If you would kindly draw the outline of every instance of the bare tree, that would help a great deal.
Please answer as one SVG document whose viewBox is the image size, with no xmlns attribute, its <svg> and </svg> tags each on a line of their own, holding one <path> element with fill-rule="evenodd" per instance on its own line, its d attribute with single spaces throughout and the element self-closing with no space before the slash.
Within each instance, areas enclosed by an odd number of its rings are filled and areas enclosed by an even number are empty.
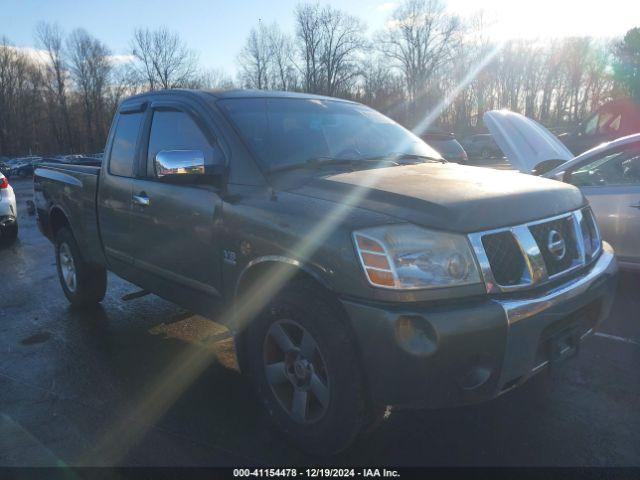
<svg viewBox="0 0 640 480">
<path fill-rule="evenodd" d="M 454 43 L 454 37 L 460 33 L 461 25 L 459 18 L 446 12 L 443 3 L 439 0 L 405 0 L 393 13 L 388 27 L 377 36 L 377 42 L 382 53 L 392 61 L 402 72 L 405 79 L 408 95 L 408 100 L 413 103 L 421 96 L 427 84 L 438 69 L 451 60 Z"/>
<path fill-rule="evenodd" d="M 327 6 L 323 9 L 321 19 L 322 19 L 323 43 L 321 62 L 325 75 L 325 92 L 329 95 L 334 95 L 341 91 L 348 89 L 351 81 L 359 72 L 357 61 L 357 54 L 363 49 L 365 42 L 362 33 L 365 29 L 363 23 L 358 19 L 339 10 Z"/>
<path fill-rule="evenodd" d="M 234 83 L 230 76 L 226 74 L 223 70 L 217 69 L 210 69 L 202 72 L 199 80 L 199 88 L 218 89 L 229 89 L 234 88 Z"/>
<path fill-rule="evenodd" d="M 36 137 L 37 121 L 37 116 L 42 114 L 43 104 L 38 105 L 41 78 L 37 69 L 25 54 L 10 44 L 4 37 L 0 42 L 0 155 L 14 154 L 34 147 L 33 142 Z"/>
<path fill-rule="evenodd" d="M 85 148 L 89 150 L 95 150 L 102 142 L 106 136 L 106 126 L 104 121 L 105 105 L 105 92 L 111 70 L 111 64 L 109 60 L 110 51 L 101 41 L 91 36 L 84 29 L 75 29 L 67 39 L 67 49 L 69 57 L 69 69 L 72 77 L 78 89 L 84 112 L 85 124 Z"/>
<path fill-rule="evenodd" d="M 306 4 L 297 6 L 295 11 L 296 29 L 296 37 L 298 41 L 299 54 L 302 60 L 302 64 L 300 69 L 303 79 L 303 87 L 305 91 L 318 94 L 321 90 L 321 67 L 320 65 L 322 37 L 321 12 L 319 4 Z"/>
<path fill-rule="evenodd" d="M 292 39 L 279 28 L 275 23 L 269 26 L 259 22 L 258 26 L 251 29 L 250 33 L 238 57 L 239 75 L 240 83 L 247 88 L 289 90 L 295 89 L 298 85 L 298 78 L 296 66 L 294 60 L 294 45 Z"/>
<path fill-rule="evenodd" d="M 293 42 L 290 36 L 281 31 L 277 24 L 273 23 L 269 28 L 267 32 L 270 55 L 270 60 L 273 86 L 280 90 L 292 90 L 296 88 L 298 83 L 297 73 L 293 57 L 294 53 L 294 47 Z"/>
<path fill-rule="evenodd" d="M 363 35 L 364 26 L 360 20 L 342 11 L 329 6 L 321 7 L 317 4 L 308 4 L 297 7 L 296 12 L 297 37 L 302 61 L 302 71 L 305 89 L 311 92 L 332 95 L 348 90 L 351 83 L 359 73 L 357 57 L 364 47 L 365 43 Z"/>
<path fill-rule="evenodd" d="M 380 56 L 368 57 L 363 61 L 360 88 L 359 100 L 376 109 L 385 112 L 395 119 L 402 120 L 401 116 L 404 109 L 405 92 L 403 80 L 389 65 L 385 58 Z"/>
<path fill-rule="evenodd" d="M 63 47 L 63 34 L 58 25 L 41 22 L 36 29 L 36 39 L 39 46 L 44 49 L 47 55 L 47 61 L 43 69 L 44 73 L 45 83 L 50 95 L 50 104 L 53 111 L 50 116 L 53 129 L 58 132 L 60 147 L 73 150 L 71 124 L 66 94 L 67 70 Z M 62 128 L 59 127 L 62 122 Z"/>
<path fill-rule="evenodd" d="M 263 89 L 271 88 L 271 74 L 270 70 L 272 53 L 267 29 L 261 21 L 257 28 L 251 28 L 251 30 L 245 44 L 238 57 L 238 62 L 240 69 L 240 79 L 243 85 L 248 88 Z"/>
<path fill-rule="evenodd" d="M 137 61 L 138 72 L 146 81 L 150 90 L 187 87 L 193 84 L 197 79 L 197 57 L 194 51 L 188 48 L 178 34 L 163 27 L 156 30 L 138 29 L 134 32 L 134 37 L 132 41 L 132 53 Z"/>
<path fill-rule="evenodd" d="M 105 91 L 105 96 L 104 101 L 106 110 L 105 114 L 107 121 L 112 118 L 116 111 L 119 104 L 123 98 L 143 92 L 147 90 L 147 86 L 146 81 L 142 79 L 135 65 L 130 62 L 117 65 L 112 64 L 112 68 L 109 82 Z"/>
</svg>

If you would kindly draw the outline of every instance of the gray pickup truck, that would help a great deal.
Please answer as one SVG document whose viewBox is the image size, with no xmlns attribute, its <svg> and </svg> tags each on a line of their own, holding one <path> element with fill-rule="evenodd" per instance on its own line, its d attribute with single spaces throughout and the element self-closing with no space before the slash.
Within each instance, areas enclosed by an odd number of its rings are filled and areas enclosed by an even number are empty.
<svg viewBox="0 0 640 480">
<path fill-rule="evenodd" d="M 54 242 L 59 278 L 65 295 L 73 305 L 87 307 L 105 296 L 108 270 L 148 291 L 227 325 L 235 335 L 237 356 L 276 425 L 305 450 L 324 454 L 341 450 L 379 419 L 387 407 L 448 407 L 488 400 L 517 387 L 546 367 L 575 353 L 580 343 L 610 311 L 617 269 L 611 247 L 601 240 L 591 210 L 579 190 L 567 184 L 517 173 L 450 164 L 419 138 L 376 111 L 354 102 L 304 94 L 246 91 L 219 92 L 171 90 L 134 96 L 121 103 L 111 127 L 101 167 L 55 164 L 38 166 L 33 179 L 38 220 L 42 232 Z"/>
</svg>

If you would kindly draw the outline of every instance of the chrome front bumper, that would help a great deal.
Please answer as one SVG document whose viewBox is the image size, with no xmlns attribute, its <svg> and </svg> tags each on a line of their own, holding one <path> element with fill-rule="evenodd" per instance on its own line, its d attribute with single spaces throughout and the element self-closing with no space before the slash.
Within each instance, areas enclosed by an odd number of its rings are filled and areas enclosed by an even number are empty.
<svg viewBox="0 0 640 480">
<path fill-rule="evenodd" d="M 613 275 L 617 274 L 618 268 L 612 247 L 604 241 L 601 255 L 589 271 L 583 275 L 572 280 L 550 291 L 543 296 L 513 300 L 498 300 L 505 312 L 509 326 L 517 322 L 542 312 L 552 307 L 557 304 L 565 302 L 583 294 L 604 274 Z"/>
<path fill-rule="evenodd" d="M 603 248 L 599 257 L 589 270 L 580 276 L 539 296 L 508 300 L 495 300 L 504 311 L 507 322 L 507 339 L 502 369 L 500 376 L 501 393 L 517 386 L 549 364 L 551 359 L 544 355 L 544 343 L 548 340 L 549 329 L 577 329 L 579 333 L 577 344 L 585 337 L 594 331 L 596 327 L 608 314 L 613 301 L 615 284 L 612 280 L 616 274 L 618 269 L 612 247 L 603 241 Z"/>
</svg>

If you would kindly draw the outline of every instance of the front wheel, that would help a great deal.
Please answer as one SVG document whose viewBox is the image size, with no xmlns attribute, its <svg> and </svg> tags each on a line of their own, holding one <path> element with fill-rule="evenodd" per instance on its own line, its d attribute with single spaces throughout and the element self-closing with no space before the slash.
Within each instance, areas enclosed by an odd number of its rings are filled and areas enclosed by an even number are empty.
<svg viewBox="0 0 640 480">
<path fill-rule="evenodd" d="M 56 235 L 55 249 L 58 277 L 64 293 L 70 303 L 77 307 L 88 307 L 98 304 L 105 296 L 107 283 L 106 272 L 105 268 L 93 266 L 84 261 L 74 237 L 69 228 L 61 228 Z"/>
<path fill-rule="evenodd" d="M 248 329 L 248 363 L 252 381 L 273 422 L 301 449 L 316 455 L 330 455 L 348 447 L 367 423 L 367 406 L 362 373 L 353 342 L 342 317 L 342 313 L 328 296 L 319 294 L 317 285 L 298 282 L 280 292 L 277 296 Z"/>
</svg>

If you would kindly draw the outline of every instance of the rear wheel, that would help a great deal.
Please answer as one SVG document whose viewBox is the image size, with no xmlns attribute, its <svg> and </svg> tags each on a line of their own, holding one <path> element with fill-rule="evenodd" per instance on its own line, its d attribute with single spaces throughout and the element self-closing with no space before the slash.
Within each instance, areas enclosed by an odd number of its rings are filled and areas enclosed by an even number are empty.
<svg viewBox="0 0 640 480">
<path fill-rule="evenodd" d="M 96 267 L 84 262 L 74 237 L 68 228 L 62 228 L 57 232 L 55 245 L 57 270 L 60 283 L 65 295 L 71 304 L 78 307 L 86 307 L 98 304 L 105 297 L 107 281 L 105 268 Z"/>
<path fill-rule="evenodd" d="M 318 293 L 318 286 L 311 282 L 301 281 L 283 290 L 251 325 L 248 334 L 247 350 L 250 376 L 257 391 L 275 425 L 303 450 L 316 455 L 333 454 L 348 447 L 367 423 L 367 408 L 363 378 L 354 346 L 339 309 L 328 295 Z"/>
</svg>

